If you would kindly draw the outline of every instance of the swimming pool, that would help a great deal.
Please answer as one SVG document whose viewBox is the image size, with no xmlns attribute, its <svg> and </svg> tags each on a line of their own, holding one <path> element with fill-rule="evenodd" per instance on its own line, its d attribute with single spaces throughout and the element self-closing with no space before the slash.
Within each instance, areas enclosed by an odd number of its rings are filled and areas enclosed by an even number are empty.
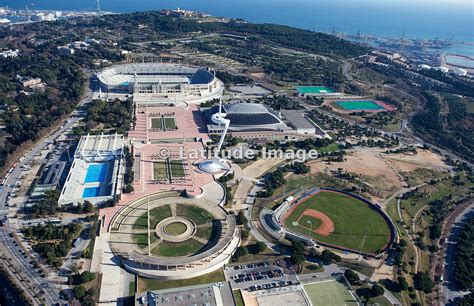
<svg viewBox="0 0 474 306">
<path fill-rule="evenodd" d="M 360 110 L 358 111 L 367 110 L 382 110 L 385 108 L 381 105 L 380 105 L 374 101 L 370 100 L 366 100 L 362 101 L 363 100 L 356 100 L 352 101 L 340 101 L 336 102 L 336 105 L 344 109 L 345 110 Z"/>
<path fill-rule="evenodd" d="M 88 166 L 86 176 L 84 180 L 84 183 L 100 182 L 104 182 L 106 178 L 107 172 L 108 164 L 104 163 L 100 163 L 96 164 L 91 164 Z"/>
<path fill-rule="evenodd" d="M 88 198 L 100 196 L 100 187 L 91 187 L 89 188 L 85 188 L 83 192 L 82 198 Z"/>
</svg>

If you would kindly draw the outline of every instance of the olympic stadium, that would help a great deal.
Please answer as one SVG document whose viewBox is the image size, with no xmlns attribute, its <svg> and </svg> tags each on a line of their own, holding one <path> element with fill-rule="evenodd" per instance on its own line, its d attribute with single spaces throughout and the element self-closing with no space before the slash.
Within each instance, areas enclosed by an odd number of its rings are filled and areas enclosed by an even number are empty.
<svg viewBox="0 0 474 306">
<path fill-rule="evenodd" d="M 116 66 L 108 68 L 96 75 L 100 87 L 101 93 L 127 96 L 132 94 L 135 102 L 138 106 L 142 104 L 170 105 L 175 105 L 183 102 L 190 103 L 199 103 L 222 97 L 224 87 L 222 82 L 215 77 L 215 72 L 209 69 L 178 64 L 148 63 L 135 63 Z"/>
</svg>

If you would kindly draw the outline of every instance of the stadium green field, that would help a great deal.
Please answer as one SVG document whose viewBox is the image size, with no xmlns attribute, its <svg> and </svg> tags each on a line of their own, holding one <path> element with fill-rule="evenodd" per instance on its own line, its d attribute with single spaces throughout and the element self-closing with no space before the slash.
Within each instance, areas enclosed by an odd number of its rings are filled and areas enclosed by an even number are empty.
<svg viewBox="0 0 474 306">
<path fill-rule="evenodd" d="M 339 101 L 334 103 L 335 107 L 341 108 L 345 110 L 353 110 L 357 111 L 370 110 L 382 110 L 385 108 L 374 101 L 369 100 L 363 101 L 357 100 L 353 100 L 355 101 Z"/>
<path fill-rule="evenodd" d="M 183 162 L 182 160 L 170 160 L 169 163 L 170 168 L 171 172 L 171 177 L 185 177 L 185 171 L 184 167 Z"/>
<path fill-rule="evenodd" d="M 158 129 L 162 130 L 163 126 L 162 125 L 163 122 L 161 117 L 157 118 L 152 118 L 151 121 L 151 128 L 154 129 Z"/>
<path fill-rule="evenodd" d="M 162 160 L 164 161 L 157 161 L 153 162 L 153 178 L 156 180 L 163 179 L 167 179 L 169 178 L 166 161 Z"/>
<path fill-rule="evenodd" d="M 373 253 L 382 250 L 389 241 L 390 235 L 390 227 L 380 213 L 369 207 L 369 205 L 353 197 L 341 193 L 329 191 L 321 191 L 302 203 L 299 203 L 283 222 L 286 227 L 307 236 L 309 235 L 308 225 L 298 223 L 298 221 L 306 209 L 316 210 L 328 216 L 332 221 L 334 225 L 333 232 L 326 236 L 311 231 L 311 237 L 317 241 L 358 251 L 362 248 L 362 252 Z M 313 226 L 313 231 L 317 228 Z"/>
<path fill-rule="evenodd" d="M 297 86 L 296 88 L 299 94 L 317 94 L 332 93 L 335 91 L 325 86 Z"/>
<path fill-rule="evenodd" d="M 307 284 L 303 286 L 304 290 L 310 301 L 313 306 L 340 305 L 357 305 L 356 301 L 348 289 L 342 284 L 335 280 L 331 280 L 317 283 Z"/>
</svg>

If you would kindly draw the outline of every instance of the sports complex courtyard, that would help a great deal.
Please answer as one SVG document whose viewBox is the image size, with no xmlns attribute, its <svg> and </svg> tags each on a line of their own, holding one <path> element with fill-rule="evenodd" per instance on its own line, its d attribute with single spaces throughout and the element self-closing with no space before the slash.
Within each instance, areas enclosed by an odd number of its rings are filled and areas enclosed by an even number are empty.
<svg viewBox="0 0 474 306">
<path fill-rule="evenodd" d="M 240 238 L 234 216 L 229 214 L 212 200 L 208 198 L 192 199 L 182 196 L 179 192 L 168 191 L 150 195 L 130 203 L 119 211 L 111 221 L 109 243 L 113 252 L 122 258 L 123 263 L 127 269 L 145 277 L 165 279 L 174 279 L 189 278 L 213 271 L 227 263 L 240 242 Z"/>
</svg>

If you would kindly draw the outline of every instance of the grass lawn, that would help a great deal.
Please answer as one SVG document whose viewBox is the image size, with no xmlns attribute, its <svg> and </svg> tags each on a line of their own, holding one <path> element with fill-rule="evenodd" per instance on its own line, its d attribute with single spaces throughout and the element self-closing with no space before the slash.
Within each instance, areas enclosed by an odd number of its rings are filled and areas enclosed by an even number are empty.
<svg viewBox="0 0 474 306">
<path fill-rule="evenodd" d="M 129 284 L 129 296 L 133 296 L 135 294 L 136 288 L 136 283 L 135 281 L 131 281 Z"/>
<path fill-rule="evenodd" d="M 320 153 L 325 153 L 329 152 L 338 151 L 339 149 L 339 144 L 335 143 L 332 143 L 324 147 L 319 148 L 315 149 Z"/>
<path fill-rule="evenodd" d="M 343 284 L 342 284 L 337 281 L 333 280 L 318 283 L 308 284 L 303 286 L 306 293 L 309 299 L 313 306 L 339 305 L 357 304 L 356 300 L 353 297 Z"/>
<path fill-rule="evenodd" d="M 187 227 L 184 223 L 178 222 L 173 222 L 166 226 L 165 229 L 166 232 L 172 235 L 180 235 L 184 233 L 186 231 Z"/>
<path fill-rule="evenodd" d="M 151 128 L 154 129 L 158 129 L 162 130 L 162 118 L 160 117 L 158 118 L 152 118 L 151 121 Z"/>
<path fill-rule="evenodd" d="M 177 215 L 179 216 L 186 217 L 192 220 L 198 225 L 206 223 L 211 222 L 214 218 L 210 213 L 203 209 L 195 206 L 192 206 L 183 204 L 179 204 L 178 206 L 177 204 Z"/>
<path fill-rule="evenodd" d="M 380 214 L 363 202 L 355 198 L 343 194 L 326 191 L 321 191 L 311 198 L 299 204 L 293 212 L 289 215 L 285 221 L 285 226 L 291 229 L 299 232 L 305 235 L 309 235 L 307 228 L 299 225 L 293 225 L 303 213 L 307 209 L 313 209 L 325 213 L 334 223 L 334 232 L 327 236 L 325 236 L 312 232 L 311 237 L 319 241 L 336 245 L 355 250 L 359 250 L 362 246 L 364 238 L 364 232 L 366 237 L 363 246 L 363 251 L 371 253 L 382 249 L 388 241 L 390 234 L 389 226 Z"/>
<path fill-rule="evenodd" d="M 392 132 L 396 132 L 400 130 L 401 126 L 401 121 L 397 119 L 396 120 L 396 121 L 383 126 L 383 128 L 385 131 Z"/>
<path fill-rule="evenodd" d="M 258 261 L 268 261 L 283 260 L 285 257 L 273 252 L 272 250 L 267 250 L 262 253 L 256 254 L 249 254 L 242 256 L 239 257 L 236 262 L 237 263 L 257 262 Z"/>
<path fill-rule="evenodd" d="M 195 235 L 200 238 L 207 240 L 210 240 L 212 236 L 216 235 L 217 233 L 217 228 L 210 226 L 212 227 L 207 227 L 197 228 Z"/>
<path fill-rule="evenodd" d="M 184 167 L 183 162 L 182 160 L 170 160 L 169 165 L 170 163 L 171 177 L 185 177 L 185 171 Z"/>
<path fill-rule="evenodd" d="M 148 246 L 148 237 L 146 233 L 136 233 L 134 234 L 133 235 L 133 240 L 137 243 L 140 248 L 143 248 Z M 150 241 L 151 245 L 153 243 L 157 240 L 157 237 L 152 232 L 151 234 Z"/>
<path fill-rule="evenodd" d="M 375 268 L 361 261 L 355 260 L 351 260 L 347 259 L 342 261 L 343 262 L 337 263 L 341 266 L 352 269 L 353 270 L 365 275 L 369 277 L 371 277 L 375 271 Z"/>
<path fill-rule="evenodd" d="M 171 209 L 169 205 L 165 205 L 167 206 L 158 207 L 150 210 L 150 228 L 154 229 L 159 222 L 169 217 L 171 217 Z M 133 229 L 147 229 L 148 225 L 147 224 L 147 212 L 145 211 L 136 221 L 133 226 Z"/>
<path fill-rule="evenodd" d="M 140 233 L 136 234 L 133 234 L 133 240 L 141 247 L 147 246 L 148 244 L 148 235 L 145 233 Z"/>
<path fill-rule="evenodd" d="M 297 273 L 300 274 L 308 274 L 312 273 L 323 272 L 324 271 L 324 267 L 320 266 L 320 265 L 307 262 L 306 261 L 303 265 L 301 272 Z"/>
<path fill-rule="evenodd" d="M 157 246 L 152 250 L 152 254 L 160 256 L 171 257 L 180 256 L 184 256 L 194 254 L 200 250 L 203 246 L 203 244 L 193 239 L 190 239 L 183 242 L 174 242 L 164 241 Z"/>
<path fill-rule="evenodd" d="M 380 296 L 374 297 L 370 297 L 368 301 L 368 304 L 373 305 L 388 306 L 393 305 L 382 295 Z M 356 292 L 363 301 L 365 299 L 360 296 L 365 296 L 370 295 L 370 288 L 367 286 L 362 286 L 354 290 L 356 291 Z"/>
<path fill-rule="evenodd" d="M 176 126 L 176 121 L 174 117 L 165 117 L 164 119 L 165 129 L 175 129 L 177 125 Z"/>
<path fill-rule="evenodd" d="M 203 284 L 219 282 L 225 281 L 225 277 L 222 269 L 197 277 L 188 279 L 167 281 L 157 280 L 138 277 L 138 288 L 137 292 L 144 292 L 152 290 L 157 290 L 173 288 Z"/>
<path fill-rule="evenodd" d="M 236 305 L 237 306 L 243 306 L 245 305 L 243 299 L 242 295 L 240 290 L 233 290 L 233 295 Z"/>
<path fill-rule="evenodd" d="M 437 179 L 441 177 L 445 176 L 448 174 L 442 172 L 431 169 L 421 168 L 419 168 L 412 171 L 407 174 L 408 184 L 411 186 L 415 186 L 431 180 L 432 179 Z"/>
<path fill-rule="evenodd" d="M 155 180 L 162 179 L 168 179 L 169 177 L 169 175 L 167 169 L 166 161 L 155 161 L 157 162 L 153 162 L 153 177 Z"/>
</svg>

